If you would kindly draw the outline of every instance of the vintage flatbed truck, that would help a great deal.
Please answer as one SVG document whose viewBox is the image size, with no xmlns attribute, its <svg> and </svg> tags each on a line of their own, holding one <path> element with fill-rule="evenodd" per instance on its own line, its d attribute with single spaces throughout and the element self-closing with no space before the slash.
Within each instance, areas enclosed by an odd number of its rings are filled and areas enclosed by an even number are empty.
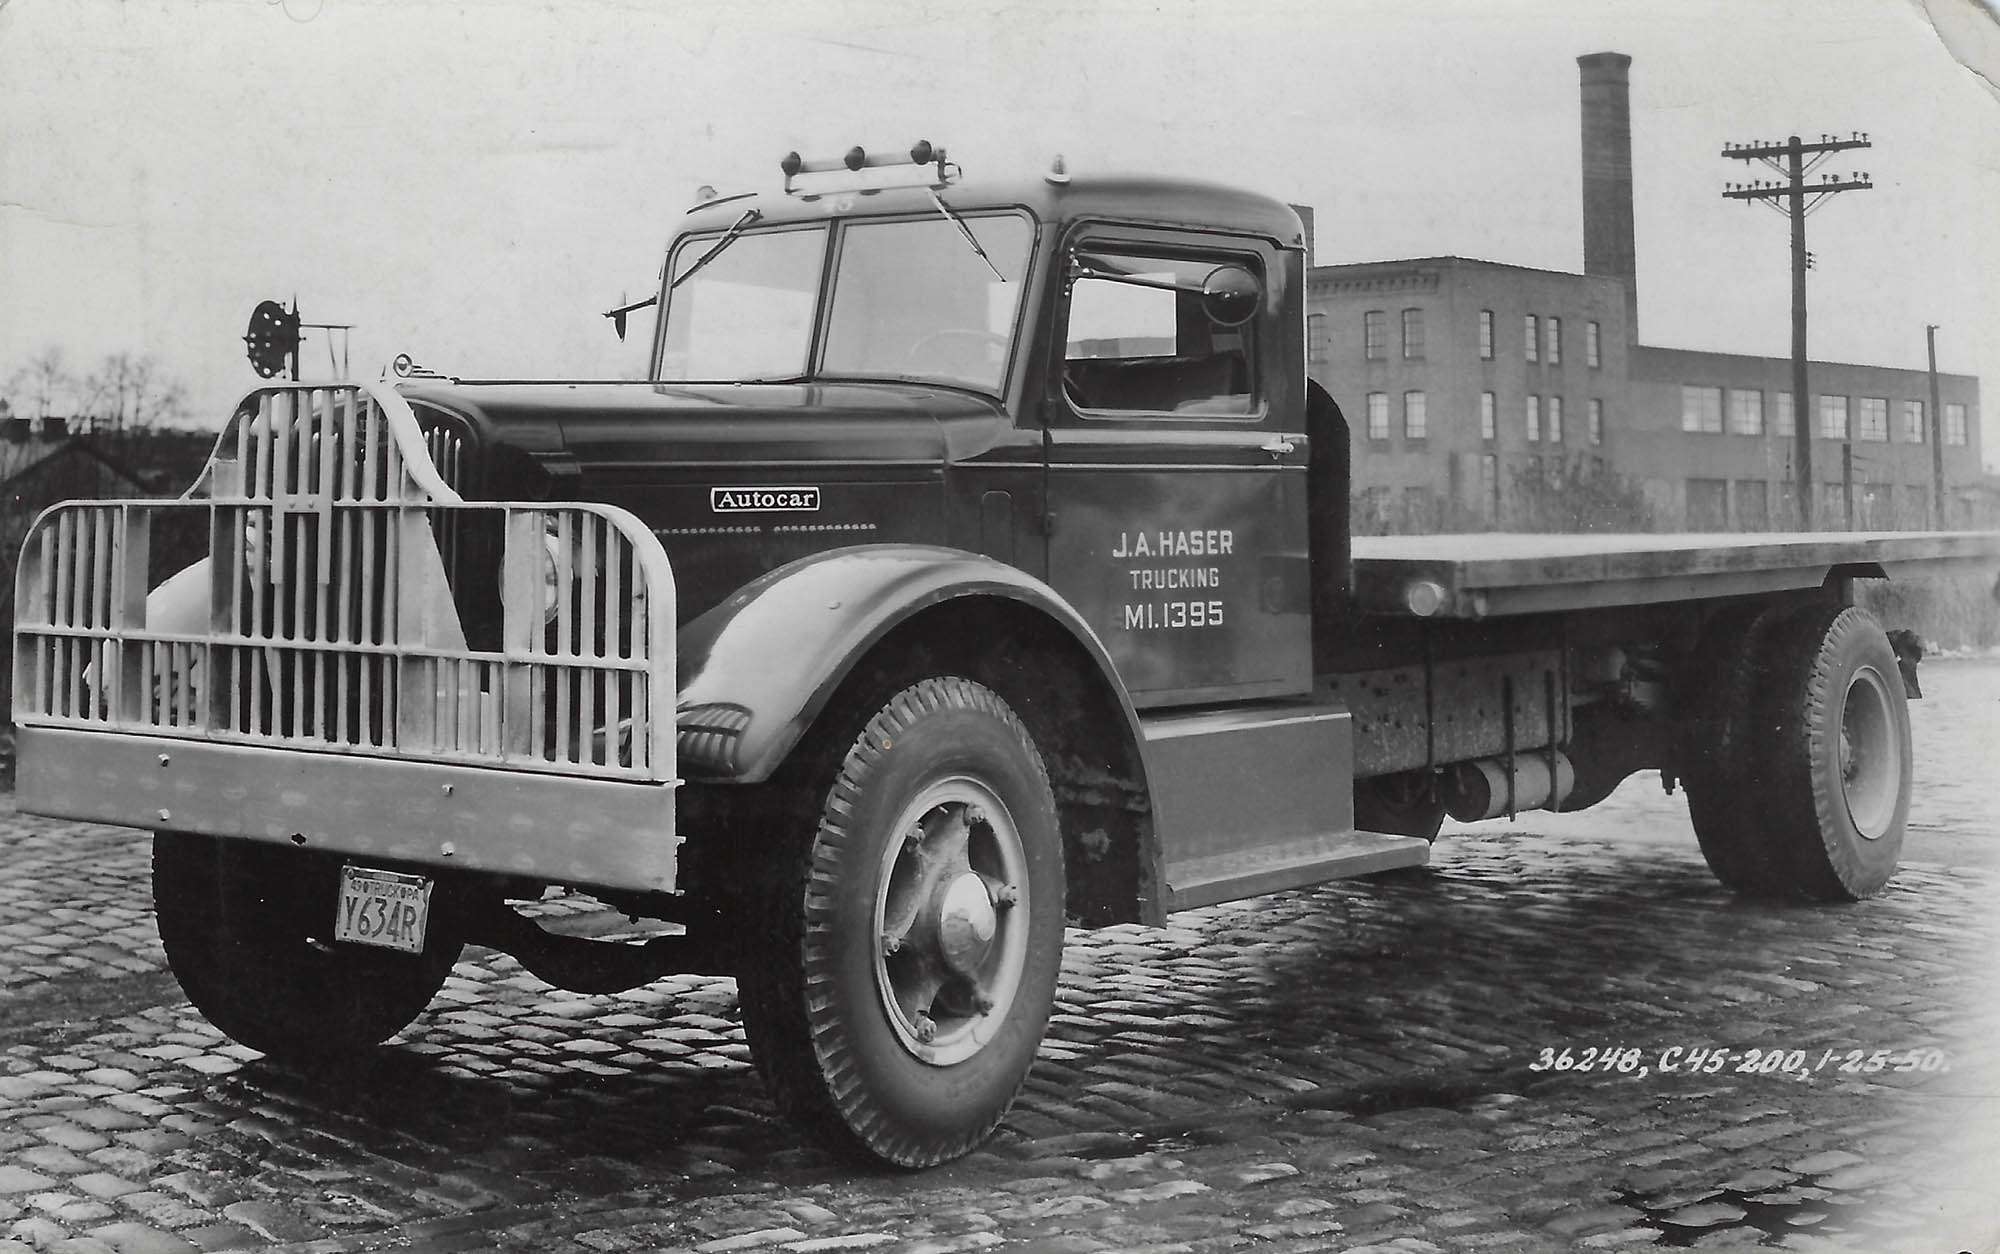
<svg viewBox="0 0 2000 1254">
<path fill-rule="evenodd" d="M 906 1166 L 962 1155 L 995 1128 L 1030 1068 L 1051 1010 L 1066 924 L 1155 923 L 1177 910 L 1426 861 L 1442 820 L 1591 805 L 1642 767 L 1685 783 L 1698 842 L 1721 881 L 1742 893 L 1841 901 L 1877 892 L 1896 866 L 1912 779 L 1906 695 L 1916 664 L 1851 597 L 1856 579 L 1995 568 L 2000 539 L 1987 534 L 1610 537 L 1469 536 L 1349 541 L 1349 437 L 1339 408 L 1304 370 L 1302 223 L 1286 204 L 1228 188 L 1161 178 L 1049 176 L 981 187 L 922 144 L 898 170 L 856 151 L 842 174 L 788 157 L 784 191 L 696 205 L 668 249 L 646 382 L 268 383 L 235 410 L 199 483 L 180 500 L 66 503 L 40 518 L 19 567 L 15 664 L 19 805 L 30 812 L 153 828 L 158 928 L 188 998 L 226 1034 L 284 1060 L 327 1063 L 386 1041 L 423 1010 L 467 942 L 503 949 L 554 985 L 613 992 L 680 970 L 734 974 L 754 1055 L 781 1107 L 829 1143 Z M 632 914 L 681 926 L 623 943 L 553 935 L 515 908 L 560 885 Z"/>
</svg>

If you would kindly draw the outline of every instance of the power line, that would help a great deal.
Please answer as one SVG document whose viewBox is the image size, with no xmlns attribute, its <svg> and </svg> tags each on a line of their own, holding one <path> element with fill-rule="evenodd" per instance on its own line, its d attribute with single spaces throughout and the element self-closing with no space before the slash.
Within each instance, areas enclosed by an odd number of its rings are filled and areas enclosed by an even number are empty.
<svg viewBox="0 0 2000 1254">
<path fill-rule="evenodd" d="M 1760 161 L 1781 176 L 1778 180 L 1725 184 L 1724 199 L 1763 203 L 1789 217 L 1791 228 L 1793 367 L 1794 412 L 1799 416 L 1795 428 L 1794 470 L 1800 527 L 1813 530 L 1812 435 L 1808 413 L 1806 272 L 1812 262 L 1805 246 L 1805 217 L 1832 196 L 1842 191 L 1870 189 L 1873 185 L 1866 173 L 1842 177 L 1824 173 L 1816 183 L 1805 178 L 1834 152 L 1872 147 L 1865 133 L 1855 132 L 1847 140 L 1823 134 L 1818 142 L 1806 143 L 1794 134 L 1782 143 L 1761 141 L 1744 144 L 1725 144 L 1721 155 L 1729 160 Z"/>
</svg>

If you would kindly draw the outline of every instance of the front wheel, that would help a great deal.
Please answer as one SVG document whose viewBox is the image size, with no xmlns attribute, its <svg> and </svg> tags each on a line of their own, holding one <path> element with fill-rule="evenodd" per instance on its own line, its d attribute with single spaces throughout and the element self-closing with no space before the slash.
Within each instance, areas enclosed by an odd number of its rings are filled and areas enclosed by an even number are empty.
<svg viewBox="0 0 2000 1254">
<path fill-rule="evenodd" d="M 1026 1078 L 1052 1008 L 1063 939 L 1063 858 L 1053 794 L 1039 753 L 1022 724 L 998 694 L 965 678 L 936 676 L 890 696 L 852 739 L 820 798 L 820 810 L 779 853 L 772 888 L 758 900 L 752 947 L 739 979 L 745 1024 L 755 1058 L 782 1109 L 825 1142 L 907 1168 L 931 1165 L 967 1153 L 995 1128 Z"/>
<path fill-rule="evenodd" d="M 410 1023 L 441 988 L 462 948 L 461 931 L 444 893 L 437 894 L 423 953 L 409 954 L 332 942 L 338 862 L 259 843 L 164 831 L 154 835 L 154 898 L 159 932 L 170 967 L 190 1001 L 211 1023 L 236 1041 L 284 1061 L 319 1064 L 381 1043 Z"/>
</svg>

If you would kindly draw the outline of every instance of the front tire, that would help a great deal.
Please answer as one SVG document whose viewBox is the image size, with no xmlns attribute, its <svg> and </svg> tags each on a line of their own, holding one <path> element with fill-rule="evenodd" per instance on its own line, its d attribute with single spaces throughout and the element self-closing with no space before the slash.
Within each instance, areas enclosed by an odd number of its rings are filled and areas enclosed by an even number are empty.
<svg viewBox="0 0 2000 1254">
<path fill-rule="evenodd" d="M 339 862 L 274 846 L 162 830 L 154 835 L 153 888 L 159 932 L 169 965 L 192 1004 L 218 1029 L 240 1043 L 286 1062 L 320 1064 L 377 1045 L 408 1025 L 440 990 L 462 948 L 462 933 L 444 892 L 435 895 L 424 952 L 415 955 L 330 942 L 323 938 L 333 923 Z"/>
<path fill-rule="evenodd" d="M 888 698 L 849 742 L 820 798 L 820 814 L 779 853 L 775 882 L 753 908 L 761 915 L 739 982 L 745 1025 L 759 1069 L 785 1112 L 830 1146 L 908 1168 L 932 1165 L 967 1153 L 995 1129 L 1027 1076 L 1052 1008 L 1063 939 L 1063 855 L 1053 794 L 1040 755 L 1022 724 L 997 693 L 961 677 L 923 678 Z"/>
</svg>

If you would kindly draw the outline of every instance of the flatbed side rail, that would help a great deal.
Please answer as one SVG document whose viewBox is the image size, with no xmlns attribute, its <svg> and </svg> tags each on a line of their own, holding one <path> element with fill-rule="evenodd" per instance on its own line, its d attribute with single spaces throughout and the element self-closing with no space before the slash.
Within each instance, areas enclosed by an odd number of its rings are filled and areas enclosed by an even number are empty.
<svg viewBox="0 0 2000 1254">
<path fill-rule="evenodd" d="M 1815 588 L 1839 573 L 1905 578 L 1969 575 L 1991 578 L 2000 561 L 2000 532 L 1830 533 L 1773 533 L 1601 535 L 1507 534 L 1357 537 L 1353 545 L 1354 605 L 1363 612 L 1389 615 L 1470 619 L 1627 606 Z"/>
<path fill-rule="evenodd" d="M 15 718 L 25 728 L 81 729 L 658 784 L 674 780 L 675 614 L 673 571 L 657 541 L 639 520 L 618 507 L 576 503 L 465 503 L 439 478 L 409 407 L 388 391 L 352 384 L 260 388 L 238 409 L 194 491 L 178 501 L 75 501 L 46 510 L 28 535 L 16 581 Z M 177 573 L 156 568 L 155 550 L 207 553 Z"/>
</svg>

